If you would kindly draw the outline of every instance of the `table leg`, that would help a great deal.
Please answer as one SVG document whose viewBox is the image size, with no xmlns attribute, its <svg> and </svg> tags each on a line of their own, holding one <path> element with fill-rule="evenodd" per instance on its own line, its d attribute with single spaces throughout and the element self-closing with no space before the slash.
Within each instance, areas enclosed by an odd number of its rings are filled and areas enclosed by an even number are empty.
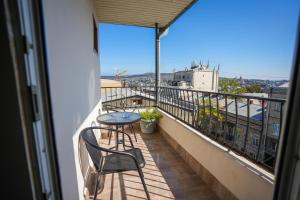
<svg viewBox="0 0 300 200">
<path fill-rule="evenodd" d="M 108 145 L 110 145 L 112 134 L 112 130 L 109 130 L 108 132 L 109 136 L 109 140 Z M 110 127 L 113 128 L 113 126 Z"/>
<path fill-rule="evenodd" d="M 122 140 L 123 148 L 125 151 L 125 140 L 124 133 L 122 133 Z M 124 126 L 122 126 L 122 131 L 125 132 Z"/>
<path fill-rule="evenodd" d="M 119 137 L 118 132 L 119 134 L 118 129 L 119 128 L 118 125 L 116 125 L 116 137 L 115 135 L 116 143 L 116 149 L 118 152 L 119 148 L 119 143 L 118 139 Z"/>
</svg>

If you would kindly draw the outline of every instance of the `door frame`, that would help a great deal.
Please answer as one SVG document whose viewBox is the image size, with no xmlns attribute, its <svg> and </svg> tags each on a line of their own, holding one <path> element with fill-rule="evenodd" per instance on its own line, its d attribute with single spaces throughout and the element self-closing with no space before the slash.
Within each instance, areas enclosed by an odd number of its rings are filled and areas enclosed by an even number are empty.
<svg viewBox="0 0 300 200">
<path fill-rule="evenodd" d="M 26 166 L 19 166 L 21 170 L 28 169 L 26 173 L 30 180 L 31 195 L 33 199 L 62 199 L 62 194 L 61 190 L 58 160 L 56 148 L 51 104 L 47 65 L 45 39 L 43 19 L 42 4 L 42 0 L 25 0 L 30 11 L 30 18 L 26 18 L 27 22 L 32 25 L 33 44 L 28 43 L 22 29 L 23 26 L 22 21 L 23 19 L 21 5 L 21 0 L 15 1 L 5 0 L 0 3 L 3 8 L 3 25 L 7 38 L 4 45 L 8 46 L 7 52 L 9 56 L 10 65 L 5 65 L 13 72 L 8 75 L 13 75 L 15 86 L 11 91 L 16 93 L 16 99 L 11 99 L 12 102 L 16 100 L 18 104 L 19 117 L 7 124 L 11 126 L 20 122 L 21 128 L 19 132 L 22 136 L 23 146 L 14 147 L 20 149 L 24 148 L 27 163 Z M 40 168 L 41 162 L 38 156 L 38 142 L 35 135 L 34 124 L 37 120 L 37 118 L 41 119 L 44 127 L 43 132 L 44 142 L 43 146 L 47 159 L 47 172 L 50 178 L 49 183 L 50 192 L 46 193 L 43 187 L 43 176 Z M 39 88 L 37 93 L 33 90 L 28 80 L 28 66 L 26 66 L 26 55 L 31 47 L 34 52 L 36 78 Z M 4 145 L 14 145 L 12 143 Z M 23 194 L 13 194 L 21 196 Z"/>
</svg>

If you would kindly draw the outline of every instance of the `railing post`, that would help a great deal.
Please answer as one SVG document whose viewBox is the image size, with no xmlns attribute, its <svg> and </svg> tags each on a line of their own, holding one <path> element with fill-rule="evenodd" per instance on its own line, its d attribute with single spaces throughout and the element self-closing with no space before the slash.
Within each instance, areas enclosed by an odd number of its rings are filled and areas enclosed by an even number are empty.
<svg viewBox="0 0 300 200">
<path fill-rule="evenodd" d="M 261 132 L 259 140 L 259 144 L 256 156 L 256 161 L 259 162 L 259 158 L 260 154 L 261 145 L 265 145 L 265 141 L 262 141 L 264 136 L 264 132 L 265 120 L 265 109 L 264 104 L 265 106 L 265 102 L 266 101 L 262 100 L 262 120 L 261 124 L 262 123 L 261 129 L 260 133 Z M 263 159 L 263 154 L 262 156 L 262 161 Z M 269 106 L 269 103 L 268 104 Z"/>
<path fill-rule="evenodd" d="M 155 25 L 155 41 L 156 39 L 155 46 L 155 93 L 156 91 L 155 100 L 155 106 L 158 107 L 159 105 L 159 95 L 160 77 L 160 38 L 158 24 L 157 22 Z"/>
</svg>

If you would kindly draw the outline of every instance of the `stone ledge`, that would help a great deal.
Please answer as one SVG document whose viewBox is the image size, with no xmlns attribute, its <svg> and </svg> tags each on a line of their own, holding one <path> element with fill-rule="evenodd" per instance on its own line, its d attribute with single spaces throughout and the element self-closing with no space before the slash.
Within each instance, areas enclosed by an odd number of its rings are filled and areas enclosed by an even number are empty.
<svg viewBox="0 0 300 200">
<path fill-rule="evenodd" d="M 238 162 L 249 170 L 251 171 L 258 176 L 267 181 L 271 184 L 274 184 L 275 178 L 273 174 L 267 171 L 261 167 L 257 165 L 251 161 L 240 155 L 231 150 L 215 141 L 187 125 L 181 121 L 176 119 L 176 118 L 171 115 L 160 109 L 159 109 L 163 114 L 167 116 L 171 119 L 176 121 L 179 124 L 192 133 L 200 137 L 204 140 L 205 140 L 211 144 L 215 147 L 225 152 Z"/>
</svg>

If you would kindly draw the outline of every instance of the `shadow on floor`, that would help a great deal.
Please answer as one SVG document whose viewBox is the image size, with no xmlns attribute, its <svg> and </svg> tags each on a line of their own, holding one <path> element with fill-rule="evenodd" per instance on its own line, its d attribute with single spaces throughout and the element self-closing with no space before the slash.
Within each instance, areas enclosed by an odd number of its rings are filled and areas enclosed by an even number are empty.
<svg viewBox="0 0 300 200">
<path fill-rule="evenodd" d="M 183 199 L 188 200 L 193 199 L 198 200 L 202 199 L 209 200 L 213 200 L 218 199 L 215 193 L 210 190 L 209 186 L 204 183 L 201 179 L 184 161 L 164 139 L 160 133 L 146 134 L 140 133 L 140 130 L 136 130 L 137 142 L 134 141 L 134 146 L 141 149 L 147 164 L 143 169 L 145 180 L 151 199 L 167 200 L 176 199 Z M 129 172 L 118 173 L 106 175 L 104 185 L 104 189 L 97 197 L 97 199 L 109 199 L 111 200 L 120 199 L 124 200 L 129 199 L 147 199 L 137 171 L 127 171 Z M 102 146 L 107 147 L 108 141 L 109 140 L 105 139 L 100 142 Z"/>
</svg>

